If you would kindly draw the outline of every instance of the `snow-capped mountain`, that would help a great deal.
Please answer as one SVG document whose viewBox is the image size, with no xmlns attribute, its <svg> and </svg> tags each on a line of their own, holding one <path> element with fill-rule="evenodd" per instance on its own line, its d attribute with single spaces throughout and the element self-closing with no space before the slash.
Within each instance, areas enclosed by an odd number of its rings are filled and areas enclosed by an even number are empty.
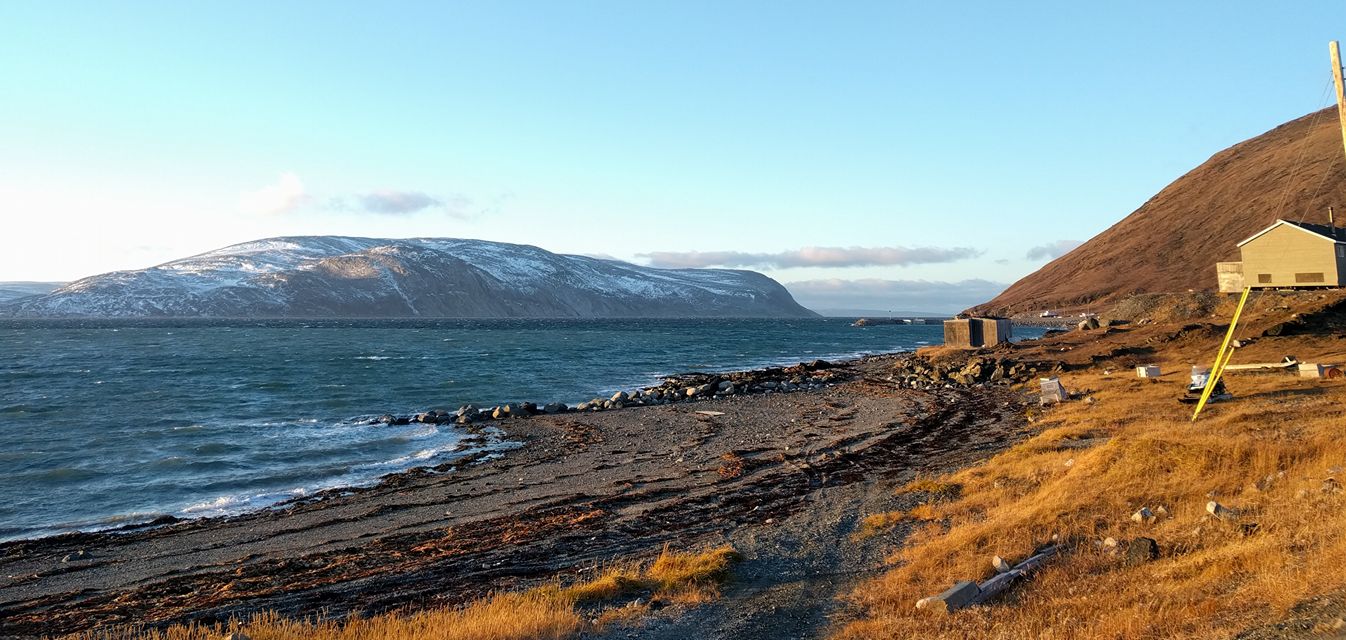
<svg viewBox="0 0 1346 640">
<path fill-rule="evenodd" d="M 3 302 L 29 296 L 46 294 L 61 287 L 65 283 L 19 281 L 5 281 L 0 283 L 0 302 Z"/>
<path fill-rule="evenodd" d="M 145 269 L 113 272 L 81 279 L 47 294 L 0 303 L 0 315 L 23 317 L 450 317 L 805 317 L 816 315 L 796 303 L 784 287 L 764 275 L 750 271 L 713 269 L 655 269 L 617 261 L 551 253 L 533 246 L 447 238 L 385 239 L 327 236 L 273 238 L 239 244 Z"/>
</svg>

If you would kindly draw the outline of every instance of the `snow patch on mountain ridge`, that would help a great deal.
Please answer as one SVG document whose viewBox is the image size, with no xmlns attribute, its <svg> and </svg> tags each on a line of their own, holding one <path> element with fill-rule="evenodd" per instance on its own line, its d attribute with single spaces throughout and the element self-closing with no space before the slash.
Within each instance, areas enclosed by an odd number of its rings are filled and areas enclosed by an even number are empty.
<svg viewBox="0 0 1346 640">
<path fill-rule="evenodd" d="M 534 246 L 447 238 L 382 239 L 330 236 L 272 238 L 238 244 L 140 270 L 114 272 L 79 280 L 46 295 L 0 306 L 0 314 L 23 316 L 259 316 L 330 315 L 512 317 L 568 316 L 581 317 L 612 316 L 808 315 L 776 281 L 751 271 L 712 269 L 657 269 L 617 261 L 551 253 Z"/>
</svg>

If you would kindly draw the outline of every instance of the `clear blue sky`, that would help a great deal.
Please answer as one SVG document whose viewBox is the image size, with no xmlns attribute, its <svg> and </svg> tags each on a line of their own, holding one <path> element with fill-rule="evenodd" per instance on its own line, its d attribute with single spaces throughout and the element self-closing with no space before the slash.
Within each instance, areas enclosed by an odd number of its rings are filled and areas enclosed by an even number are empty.
<svg viewBox="0 0 1346 640">
<path fill-rule="evenodd" d="M 1346 36 L 1346 4 L 1338 2 L 937 3 L 659 2 L 481 2 L 463 3 L 154 2 L 0 3 L 0 214 L 0 280 L 64 280 L 114 269 L 140 267 L 256 237 L 290 234 L 474 237 L 657 264 L 728 264 L 763 270 L 815 305 L 952 310 L 1031 271 L 1061 247 L 1101 232 L 1211 153 L 1329 103 L 1327 41 Z"/>
</svg>

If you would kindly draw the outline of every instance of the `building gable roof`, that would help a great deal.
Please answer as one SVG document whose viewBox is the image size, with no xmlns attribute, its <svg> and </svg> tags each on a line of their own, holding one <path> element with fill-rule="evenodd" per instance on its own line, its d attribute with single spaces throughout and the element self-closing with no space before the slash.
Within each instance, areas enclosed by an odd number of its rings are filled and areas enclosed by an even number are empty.
<svg viewBox="0 0 1346 640">
<path fill-rule="evenodd" d="M 1287 225 L 1330 241 L 1342 242 L 1341 235 L 1343 230 L 1339 228 L 1335 229 L 1326 225 L 1293 221 L 1278 219 L 1275 223 L 1240 242 L 1235 246 L 1242 247 L 1257 238 L 1282 225 Z"/>
</svg>

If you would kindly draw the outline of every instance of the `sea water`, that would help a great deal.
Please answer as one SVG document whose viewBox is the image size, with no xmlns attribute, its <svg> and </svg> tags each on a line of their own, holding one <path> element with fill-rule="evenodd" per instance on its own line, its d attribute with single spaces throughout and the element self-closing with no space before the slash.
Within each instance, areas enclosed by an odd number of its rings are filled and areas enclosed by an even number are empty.
<svg viewBox="0 0 1346 640">
<path fill-rule="evenodd" d="M 434 466 L 499 442 L 465 446 L 466 433 L 453 425 L 368 425 L 375 416 L 519 401 L 572 403 L 657 382 L 667 374 L 734 370 L 913 349 L 942 340 L 940 325 L 875 325 L 855 328 L 846 319 L 794 320 L 235 321 L 0 321 L 0 541 L 106 528 L 172 515 L 186 518 L 240 513 L 329 488 L 371 484 L 383 475 L 418 466 Z"/>
</svg>

